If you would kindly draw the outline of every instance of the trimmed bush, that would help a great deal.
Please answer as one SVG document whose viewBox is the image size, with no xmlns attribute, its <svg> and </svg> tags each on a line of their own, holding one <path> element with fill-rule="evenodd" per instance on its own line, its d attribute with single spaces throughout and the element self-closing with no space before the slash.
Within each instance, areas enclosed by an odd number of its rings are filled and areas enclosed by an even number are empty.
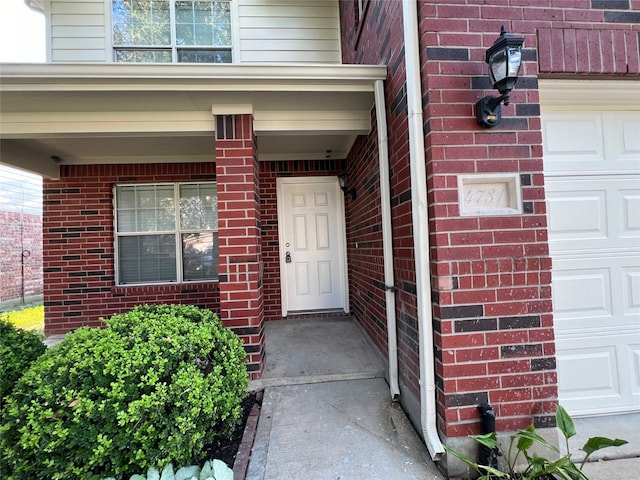
<svg viewBox="0 0 640 480">
<path fill-rule="evenodd" d="M 20 329 L 15 327 L 8 319 L 8 315 L 2 314 L 0 317 L 0 401 L 12 391 L 15 383 L 35 360 L 45 352 L 46 348 L 42 341 L 44 336 L 36 332 Z"/>
<path fill-rule="evenodd" d="M 12 472 L 12 479 L 91 479 L 109 476 L 127 476 L 155 465 L 162 468 L 170 462 L 184 465 L 199 462 L 205 445 L 221 437 L 228 437 L 240 419 L 242 402 L 248 382 L 244 351 L 240 339 L 223 325 L 212 312 L 191 306 L 162 305 L 138 307 L 124 314 L 115 315 L 106 321 L 106 329 L 82 328 L 68 335 L 63 342 L 47 351 L 18 382 L 5 404 L 0 443 L 2 457 L 8 462 L 0 470 Z"/>
</svg>

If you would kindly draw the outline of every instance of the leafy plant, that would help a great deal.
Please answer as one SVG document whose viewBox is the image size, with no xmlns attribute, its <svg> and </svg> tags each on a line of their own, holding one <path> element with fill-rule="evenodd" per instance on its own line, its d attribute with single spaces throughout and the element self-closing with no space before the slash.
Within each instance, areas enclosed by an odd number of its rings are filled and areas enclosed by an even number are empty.
<svg viewBox="0 0 640 480">
<path fill-rule="evenodd" d="M 238 336 L 224 327 L 216 315 L 207 310 L 181 305 L 139 306 L 129 312 L 111 317 L 104 328 L 82 328 L 66 336 L 65 340 L 42 355 L 16 384 L 13 393 L 6 398 L 0 430 L 0 471 L 10 473 L 12 479 L 92 479 L 113 475 L 129 475 L 139 468 L 145 469 L 155 465 L 163 468 L 170 462 L 189 464 L 199 459 L 205 445 L 231 434 L 241 417 L 241 404 L 248 382 L 244 350 Z"/>
<path fill-rule="evenodd" d="M 616 447 L 629 443 L 625 440 L 602 437 L 590 437 L 582 448 L 586 455 L 581 464 L 577 466 L 571 459 L 569 453 L 557 459 L 547 459 L 529 451 L 536 444 L 541 445 L 555 454 L 554 458 L 560 456 L 560 450 L 546 441 L 543 437 L 537 434 L 533 425 L 525 430 L 521 430 L 511 436 L 508 449 L 505 451 L 497 441 L 495 432 L 481 435 L 475 435 L 469 436 L 492 451 L 497 451 L 499 456 L 503 456 L 506 462 L 506 473 L 490 466 L 480 465 L 467 457 L 445 446 L 446 451 L 466 464 L 479 474 L 481 479 L 489 480 L 497 478 L 526 480 L 558 478 L 568 480 L 588 480 L 582 469 L 590 456 L 594 452 L 607 447 Z M 566 444 L 566 451 L 569 452 L 569 439 L 576 434 L 574 423 L 570 416 L 562 406 L 558 404 L 556 412 L 556 424 L 564 436 Z M 526 467 L 521 471 L 517 471 L 518 462 L 521 456 L 526 460 Z"/>
<path fill-rule="evenodd" d="M 7 313 L 0 315 L 0 401 L 12 391 L 16 382 L 34 361 L 45 352 L 46 348 L 42 341 L 44 336 L 36 332 L 17 328 L 10 322 Z"/>
<path fill-rule="evenodd" d="M 207 460 L 201 469 L 198 465 L 183 467 L 174 473 L 173 465 L 170 462 L 161 472 L 155 466 L 149 468 L 146 475 L 136 474 L 132 475 L 129 480 L 233 480 L 233 470 L 220 460 Z M 116 480 L 115 476 L 102 479 L 103 480 Z"/>
</svg>

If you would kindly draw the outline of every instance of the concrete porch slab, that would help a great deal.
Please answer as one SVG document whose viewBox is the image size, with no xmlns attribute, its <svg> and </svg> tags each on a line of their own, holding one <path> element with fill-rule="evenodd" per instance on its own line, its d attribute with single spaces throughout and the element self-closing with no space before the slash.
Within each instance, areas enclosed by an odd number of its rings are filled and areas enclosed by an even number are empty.
<svg viewBox="0 0 640 480">
<path fill-rule="evenodd" d="M 255 390 L 270 386 L 304 384 L 340 380 L 375 378 L 384 377 L 384 369 L 380 360 L 375 354 L 368 340 L 352 317 L 337 317 L 335 318 L 313 318 L 301 320 L 287 320 L 267 322 L 265 329 L 265 369 L 261 380 L 252 381 L 249 388 Z"/>
<path fill-rule="evenodd" d="M 271 387 L 266 388 L 256 437 L 246 478 L 252 480 L 304 479 L 309 480 L 363 479 L 373 480 L 402 479 L 439 480 L 443 478 L 429 458 L 427 450 L 399 405 L 390 401 L 387 383 L 380 378 L 299 385 Z"/>
</svg>

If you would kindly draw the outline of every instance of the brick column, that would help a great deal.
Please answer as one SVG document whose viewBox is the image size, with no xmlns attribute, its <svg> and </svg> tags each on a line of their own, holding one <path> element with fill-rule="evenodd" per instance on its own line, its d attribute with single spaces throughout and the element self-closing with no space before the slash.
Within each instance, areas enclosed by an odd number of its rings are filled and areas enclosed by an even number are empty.
<svg viewBox="0 0 640 480">
<path fill-rule="evenodd" d="M 234 330 L 243 339 L 248 358 L 248 367 L 250 378 L 257 379 L 261 376 L 264 363 L 264 348 L 262 264 L 260 225 L 259 170 L 251 115 L 216 116 L 216 173 L 218 200 L 219 263 L 218 270 L 220 286 L 220 316 L 225 325 Z"/>
</svg>

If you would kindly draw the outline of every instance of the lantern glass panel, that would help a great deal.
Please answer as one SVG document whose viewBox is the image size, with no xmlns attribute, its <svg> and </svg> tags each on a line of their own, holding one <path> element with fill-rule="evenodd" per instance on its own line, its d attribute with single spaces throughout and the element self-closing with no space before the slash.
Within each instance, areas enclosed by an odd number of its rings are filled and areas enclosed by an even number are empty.
<svg viewBox="0 0 640 480">
<path fill-rule="evenodd" d="M 491 80 L 494 85 L 498 82 L 502 80 L 506 77 L 507 69 L 506 65 L 507 63 L 507 58 L 504 50 L 499 50 L 491 55 L 489 60 Z"/>
<path fill-rule="evenodd" d="M 507 77 L 517 77 L 521 63 L 521 47 L 509 47 L 508 50 L 508 68 Z"/>
</svg>

